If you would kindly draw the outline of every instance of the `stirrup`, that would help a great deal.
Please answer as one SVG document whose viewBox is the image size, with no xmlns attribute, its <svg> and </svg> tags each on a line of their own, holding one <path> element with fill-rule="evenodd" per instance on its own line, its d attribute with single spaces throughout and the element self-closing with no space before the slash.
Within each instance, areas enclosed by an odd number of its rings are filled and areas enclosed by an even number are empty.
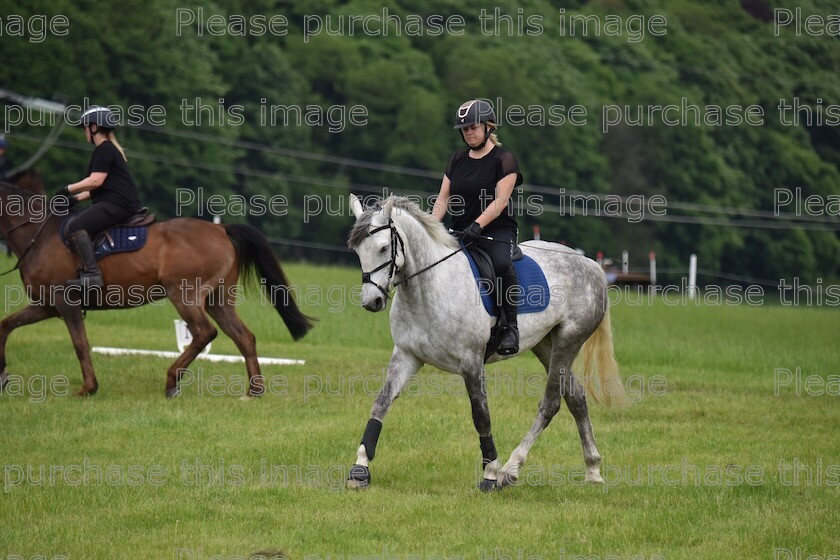
<svg viewBox="0 0 840 560">
<path fill-rule="evenodd" d="M 515 354 L 519 352 L 519 339 L 518 326 L 514 324 L 512 325 L 506 325 L 503 330 L 502 336 L 497 350 L 497 354 L 506 356 Z"/>
</svg>

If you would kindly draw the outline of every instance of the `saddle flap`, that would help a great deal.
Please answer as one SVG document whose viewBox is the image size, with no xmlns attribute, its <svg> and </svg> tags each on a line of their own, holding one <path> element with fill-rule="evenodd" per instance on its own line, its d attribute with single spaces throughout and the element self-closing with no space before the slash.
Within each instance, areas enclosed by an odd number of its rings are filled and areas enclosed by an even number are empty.
<svg viewBox="0 0 840 560">
<path fill-rule="evenodd" d="M 550 300 L 550 292 L 545 275 L 540 266 L 531 258 L 523 254 L 519 248 L 520 259 L 514 259 L 514 267 L 516 271 L 518 283 L 522 291 L 522 298 L 518 305 L 518 315 L 541 312 L 547 308 Z M 471 246 L 465 251 L 478 286 L 481 299 L 487 313 L 492 316 L 499 315 L 493 291 L 496 284 L 496 278 L 493 265 L 488 254 L 479 248 Z"/>
</svg>

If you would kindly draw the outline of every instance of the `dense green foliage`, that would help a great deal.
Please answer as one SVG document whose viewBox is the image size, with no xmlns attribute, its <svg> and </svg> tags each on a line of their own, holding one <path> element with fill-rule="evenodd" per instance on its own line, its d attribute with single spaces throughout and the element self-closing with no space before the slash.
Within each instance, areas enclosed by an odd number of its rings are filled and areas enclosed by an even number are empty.
<svg viewBox="0 0 840 560">
<path fill-rule="evenodd" d="M 840 240 L 835 230 L 722 226 L 715 222 L 704 224 L 561 215 L 556 212 L 559 189 L 622 195 L 664 195 L 669 216 L 711 217 L 724 222 L 755 221 L 788 227 L 786 220 L 687 208 L 680 202 L 773 212 L 775 188 L 796 189 L 824 200 L 840 191 L 840 134 L 837 127 L 781 123 L 778 104 L 840 105 L 840 54 L 835 37 L 797 35 L 793 24 L 774 32 L 773 10 L 767 0 L 709 2 L 629 0 L 557 3 L 537 0 L 499 3 L 500 13 L 526 18 L 521 33 L 486 36 L 479 25 L 482 2 L 426 1 L 224 2 L 188 7 L 206 25 L 202 34 L 196 22 L 176 33 L 179 3 L 169 1 L 104 3 L 59 1 L 4 2 L 4 15 L 67 14 L 70 34 L 37 42 L 5 33 L 0 44 L 4 70 L 3 86 L 25 95 L 128 107 L 160 105 L 167 109 L 164 129 L 129 128 L 120 133 L 147 203 L 164 216 L 175 215 L 178 188 L 230 195 L 282 194 L 288 200 L 288 214 L 224 218 L 247 219 L 274 237 L 341 245 L 350 222 L 345 193 L 436 193 L 447 155 L 462 144 L 449 124 L 460 101 L 478 96 L 502 101 L 500 137 L 519 159 L 527 184 L 520 196 L 542 195 L 543 213 L 520 218 L 524 239 L 539 224 L 544 239 L 563 240 L 592 254 L 599 249 L 613 256 L 628 248 L 636 265 L 653 249 L 664 267 L 685 268 L 689 253 L 699 254 L 701 268 L 767 279 L 836 279 L 840 277 Z M 326 21 L 321 33 L 305 37 L 307 16 L 381 14 L 384 8 L 406 22 L 409 15 L 464 16 L 464 34 L 433 36 L 389 28 L 388 36 L 349 35 L 329 36 Z M 603 106 L 629 106 L 629 121 L 636 122 L 640 106 L 682 103 L 700 106 L 762 106 L 762 124 L 666 126 L 659 115 L 640 127 L 625 122 L 603 131 Z M 667 22 L 666 34 L 635 41 L 628 29 L 618 36 L 561 34 L 560 19 L 575 14 L 604 16 L 662 15 Z M 368 111 L 364 126 L 346 123 L 339 133 L 328 125 L 261 124 L 260 107 L 292 104 L 322 108 L 362 106 Z M 37 165 L 52 186 L 79 179 L 89 156 L 78 131 L 67 129 L 59 143 Z M 211 36 L 205 22 L 212 15 L 286 16 L 285 33 Z M 548 108 L 585 106 L 586 124 L 517 125 L 506 111 L 511 105 Z M 18 162 L 32 153 L 48 128 L 19 126 L 12 129 L 10 155 Z M 319 154 L 427 171 L 410 174 L 318 159 Z M 287 255 L 320 261 L 347 259 L 343 253 L 282 246 Z M 834 2 L 798 1 L 802 15 L 831 13 Z M 180 108 L 197 101 L 216 109 L 203 111 L 200 127 Z M 219 126 L 219 98 L 225 118 L 238 104 L 244 123 Z M 206 135 L 199 139 L 174 135 L 178 131 Z M 319 206 L 304 196 L 323 196 Z M 194 204 L 183 213 L 194 215 L 200 209 Z"/>
</svg>

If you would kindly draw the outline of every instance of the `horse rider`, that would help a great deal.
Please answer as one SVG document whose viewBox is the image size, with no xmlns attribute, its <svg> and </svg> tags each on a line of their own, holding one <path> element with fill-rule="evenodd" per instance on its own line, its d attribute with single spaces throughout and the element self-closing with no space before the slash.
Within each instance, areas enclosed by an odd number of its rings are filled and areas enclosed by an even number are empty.
<svg viewBox="0 0 840 560">
<path fill-rule="evenodd" d="M 110 227 L 123 223 L 141 209 L 137 186 L 129 170 L 125 153 L 114 133 L 117 122 L 116 116 L 108 107 L 92 106 L 81 115 L 80 125 L 84 131 L 87 141 L 95 146 L 88 168 L 88 175 L 82 180 L 62 187 L 58 194 L 68 196 L 71 204 L 89 199 L 93 202 L 88 208 L 72 216 L 66 226 L 73 250 L 82 262 L 79 278 L 67 281 L 66 286 L 77 286 L 85 290 L 103 287 L 103 279 L 95 257 L 91 238 Z"/>
<path fill-rule="evenodd" d="M 519 336 L 517 322 L 517 304 L 511 290 L 518 283 L 512 257 L 519 230 L 510 200 L 513 191 L 523 180 L 515 157 L 509 150 L 503 149 L 495 132 L 497 127 L 495 114 L 491 105 L 483 100 L 475 99 L 463 103 L 457 110 L 454 128 L 459 130 L 467 147 L 452 154 L 446 166 L 439 193 L 433 209 L 433 216 L 442 222 L 448 210 L 453 217 L 452 229 L 463 232 L 461 238 L 465 245 L 473 244 L 485 250 L 491 258 L 496 275 L 501 279 L 502 289 L 503 331 L 497 352 L 502 355 L 516 354 L 519 349 Z"/>
</svg>

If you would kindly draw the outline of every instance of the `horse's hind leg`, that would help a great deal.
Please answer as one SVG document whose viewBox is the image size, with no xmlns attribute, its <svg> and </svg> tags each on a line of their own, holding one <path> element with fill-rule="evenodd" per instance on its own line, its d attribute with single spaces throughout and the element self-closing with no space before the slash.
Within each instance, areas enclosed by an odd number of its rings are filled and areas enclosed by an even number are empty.
<svg viewBox="0 0 840 560">
<path fill-rule="evenodd" d="M 508 461 L 502 468 L 498 477 L 498 485 L 514 484 L 519 475 L 519 470 L 525 462 L 530 449 L 541 433 L 549 424 L 558 411 L 561 405 L 561 398 L 562 384 L 556 368 L 552 366 L 553 362 L 553 346 L 551 340 L 551 333 L 540 342 L 532 350 L 544 366 L 548 373 L 545 392 L 539 404 L 537 415 L 533 424 L 526 436 L 512 453 Z"/>
<path fill-rule="evenodd" d="M 264 394 L 264 385 L 257 357 L 255 336 L 244 324 L 233 306 L 225 304 L 219 305 L 208 305 L 207 311 L 225 334 L 233 340 L 245 360 L 249 381 L 248 396 L 260 396 Z"/>
<path fill-rule="evenodd" d="M 35 305 L 30 304 L 26 307 L 16 312 L 0 321 L 0 393 L 8 382 L 8 373 L 6 370 L 6 354 L 5 350 L 7 341 L 11 332 L 17 328 L 38 322 L 48 318 L 57 316 L 57 312 L 55 308 Z"/>
<path fill-rule="evenodd" d="M 565 399 L 569 409 L 576 421 L 581 439 L 587 471 L 586 482 L 602 482 L 599 472 L 601 458 L 596 448 L 588 413 L 584 390 L 575 378 L 571 370 L 572 363 L 582 344 L 564 344 L 560 330 L 556 329 L 532 349 L 548 371 L 545 393 L 539 405 L 537 417 L 527 435 L 515 450 L 500 472 L 499 484 L 510 484 L 516 481 L 519 470 L 526 460 L 531 447 L 559 410 L 561 405 L 561 397 Z"/>
<path fill-rule="evenodd" d="M 173 303 L 181 318 L 185 321 L 193 339 L 168 370 L 165 390 L 167 399 L 179 395 L 178 385 L 181 377 L 187 368 L 198 355 L 217 335 L 217 330 L 211 323 L 200 305 L 188 304 L 183 301 L 172 299 Z M 171 289 L 168 293 L 175 293 Z"/>
<path fill-rule="evenodd" d="M 563 395 L 569 409 L 576 422 L 580 437 L 585 463 L 587 467 L 586 482 L 597 483 L 603 483 L 600 471 L 601 457 L 596 446 L 587 405 L 585 391 L 576 378 L 571 368 L 571 361 L 568 366 L 561 369 L 560 373 L 563 387 Z"/>
</svg>

